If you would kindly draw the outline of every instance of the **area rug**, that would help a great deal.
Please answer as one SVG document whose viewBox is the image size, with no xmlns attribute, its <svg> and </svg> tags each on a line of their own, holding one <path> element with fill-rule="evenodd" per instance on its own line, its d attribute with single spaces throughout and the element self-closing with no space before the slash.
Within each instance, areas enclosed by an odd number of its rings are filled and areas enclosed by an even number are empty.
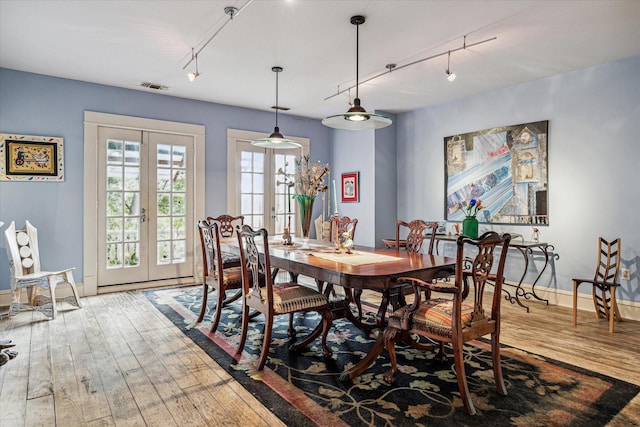
<svg viewBox="0 0 640 427">
<path fill-rule="evenodd" d="M 262 317 L 257 317 L 251 326 L 244 353 L 238 362 L 232 357 L 237 345 L 240 323 L 241 306 L 239 302 L 224 308 L 218 332 L 212 335 L 209 331 L 214 303 L 210 303 L 205 320 L 199 324 L 194 324 L 200 307 L 201 287 L 190 287 L 148 291 L 144 294 L 161 312 L 288 426 L 338 426 L 342 425 L 399 426 L 605 426 L 640 390 L 638 386 L 506 346 L 502 349 L 502 365 L 508 396 L 497 395 L 491 367 L 491 355 L 487 342 L 475 341 L 464 347 L 468 384 L 477 413 L 474 418 L 466 414 L 458 391 L 452 356 L 444 363 L 434 362 L 434 352 L 421 352 L 407 347 L 397 346 L 399 370 L 396 384 L 391 386 L 384 383 L 382 377 L 391 365 L 385 351 L 365 373 L 351 381 L 339 381 L 340 372 L 360 361 L 374 341 L 375 331 L 369 336 L 344 319 L 335 320 L 328 341 L 334 353 L 331 359 L 324 359 L 318 340 L 305 350 L 296 353 L 288 350 L 291 343 L 287 336 L 288 316 L 280 316 L 275 326 L 269 357 L 264 372 L 256 372 L 254 367 L 261 348 L 263 327 Z M 295 324 L 300 338 L 318 324 L 319 316 L 313 312 L 296 316 Z"/>
</svg>

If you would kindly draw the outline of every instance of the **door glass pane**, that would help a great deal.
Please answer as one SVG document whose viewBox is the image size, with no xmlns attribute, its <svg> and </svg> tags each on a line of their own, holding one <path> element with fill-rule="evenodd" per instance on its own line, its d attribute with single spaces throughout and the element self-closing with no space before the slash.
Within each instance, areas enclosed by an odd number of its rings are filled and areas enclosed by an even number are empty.
<svg viewBox="0 0 640 427">
<path fill-rule="evenodd" d="M 157 226 L 156 235 L 158 256 L 157 261 L 158 265 L 182 263 L 186 262 L 186 225 L 187 221 L 186 202 L 186 190 L 187 186 L 186 177 L 187 158 L 185 146 L 168 144 L 157 144 L 157 169 L 156 173 L 157 179 Z"/>
<path fill-rule="evenodd" d="M 293 233 L 295 229 L 295 203 L 290 199 L 294 191 L 293 186 L 295 163 L 295 155 L 291 154 L 282 154 L 274 153 L 274 170 L 275 178 L 274 182 L 275 234 L 282 234 L 286 225 L 292 228 L 291 232 Z"/>
<path fill-rule="evenodd" d="M 245 223 L 250 225 L 254 228 L 260 228 L 264 227 L 264 220 L 263 218 L 265 206 L 264 199 L 265 196 L 264 191 L 264 166 L 265 156 L 264 152 L 255 152 L 243 151 L 241 154 L 241 194 L 240 198 L 241 204 L 240 208 L 241 212 L 245 217 Z"/>
<path fill-rule="evenodd" d="M 107 149 L 106 186 L 107 190 L 106 197 L 106 242 L 119 242 L 107 244 L 106 258 L 107 269 L 112 269 L 135 266 L 139 265 L 140 234 L 139 229 L 140 203 L 140 143 L 135 141 L 108 139 L 106 145 Z"/>
</svg>

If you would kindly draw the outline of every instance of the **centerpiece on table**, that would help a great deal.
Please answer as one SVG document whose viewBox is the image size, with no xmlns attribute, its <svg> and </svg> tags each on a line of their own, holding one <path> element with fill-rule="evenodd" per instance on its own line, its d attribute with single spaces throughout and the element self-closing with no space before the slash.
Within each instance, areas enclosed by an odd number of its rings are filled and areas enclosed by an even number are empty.
<svg viewBox="0 0 640 427">
<path fill-rule="evenodd" d="M 480 210 L 484 208 L 482 204 L 481 200 L 471 199 L 469 203 L 465 208 L 461 208 L 465 213 L 466 216 L 462 224 L 463 230 L 463 234 L 472 238 L 478 238 L 478 221 L 476 216 Z"/>
<path fill-rule="evenodd" d="M 295 193 L 292 197 L 298 201 L 300 209 L 300 216 L 303 239 L 303 247 L 308 247 L 309 234 L 312 220 L 313 205 L 316 196 L 327 191 L 328 187 L 325 183 L 325 177 L 329 172 L 329 166 L 318 163 L 312 164 L 310 162 L 309 155 L 304 155 L 295 159 Z"/>
</svg>

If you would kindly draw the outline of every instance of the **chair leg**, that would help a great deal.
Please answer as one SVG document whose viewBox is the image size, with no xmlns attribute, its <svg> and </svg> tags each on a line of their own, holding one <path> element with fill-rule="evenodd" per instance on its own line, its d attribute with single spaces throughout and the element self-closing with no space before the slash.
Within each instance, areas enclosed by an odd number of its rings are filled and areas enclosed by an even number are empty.
<svg viewBox="0 0 640 427">
<path fill-rule="evenodd" d="M 75 300 L 75 304 L 79 309 L 81 306 L 79 296 L 75 282 L 72 271 L 69 271 L 65 273 L 65 280 L 69 285 L 71 287 L 72 291 Z"/>
<path fill-rule="evenodd" d="M 249 308 L 245 301 L 243 301 L 242 318 L 240 339 L 239 342 L 238 347 L 235 354 L 240 355 L 244 348 L 246 342 L 248 325 L 249 321 Z"/>
<path fill-rule="evenodd" d="M 384 347 L 386 348 L 391 362 L 391 369 L 385 373 L 384 372 L 383 378 L 384 382 L 388 384 L 392 384 L 396 381 L 397 367 L 397 358 L 395 350 L 395 343 L 397 338 L 400 333 L 399 329 L 392 327 L 386 327 L 383 332 Z"/>
<path fill-rule="evenodd" d="M 579 283 L 575 280 L 573 280 L 573 325 L 577 325 L 577 305 L 578 289 Z"/>
<path fill-rule="evenodd" d="M 217 301 L 214 316 L 212 320 L 212 325 L 210 331 L 212 333 L 216 333 L 219 323 L 223 306 L 224 305 L 225 293 L 222 288 L 219 288 L 217 294 Z"/>
<path fill-rule="evenodd" d="M 327 346 L 326 341 L 327 336 L 332 324 L 333 316 L 330 309 L 327 309 L 319 312 L 322 317 L 321 323 L 318 324 L 315 329 L 308 334 L 302 341 L 295 342 L 290 346 L 290 350 L 296 351 L 307 346 L 313 341 L 322 333 L 322 341 L 323 355 L 326 357 L 332 357 L 332 350 Z"/>
<path fill-rule="evenodd" d="M 608 315 L 609 313 L 609 332 L 612 333 L 614 332 L 614 323 L 616 316 L 620 319 L 620 314 L 619 314 L 617 305 L 615 297 L 616 288 L 613 286 L 609 286 L 609 292 L 611 296 L 610 301 L 610 305 Z"/>
<path fill-rule="evenodd" d="M 52 308 L 51 311 L 52 312 L 51 319 L 55 319 L 57 315 L 56 294 L 56 284 L 55 282 L 50 280 L 49 289 L 51 301 Z"/>
<path fill-rule="evenodd" d="M 258 372 L 264 369 L 269 351 L 271 341 L 274 318 L 273 316 L 267 316 L 265 324 L 264 334 L 263 345 L 258 363 L 256 368 Z"/>
<path fill-rule="evenodd" d="M 468 388 L 464 364 L 463 345 L 459 339 L 453 339 L 452 344 L 454 356 L 454 365 L 460 394 L 467 413 L 470 415 L 475 415 L 476 413 Z"/>
<path fill-rule="evenodd" d="M 206 312 L 207 303 L 208 297 L 208 286 L 205 281 L 205 283 L 203 283 L 203 292 L 201 306 L 200 312 L 198 317 L 196 321 L 196 323 L 198 323 L 202 321 Z"/>
<path fill-rule="evenodd" d="M 492 359 L 494 375 L 494 379 L 496 384 L 499 395 L 505 396 L 508 394 L 504 382 L 501 363 L 499 336 L 498 334 L 494 333 L 491 338 L 492 354 Z"/>
</svg>

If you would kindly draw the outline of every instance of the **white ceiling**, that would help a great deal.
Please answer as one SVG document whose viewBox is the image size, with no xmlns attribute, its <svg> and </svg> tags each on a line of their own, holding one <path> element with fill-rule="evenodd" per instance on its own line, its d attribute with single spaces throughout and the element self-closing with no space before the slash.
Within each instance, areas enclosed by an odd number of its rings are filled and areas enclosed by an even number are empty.
<svg viewBox="0 0 640 427">
<path fill-rule="evenodd" d="M 350 24 L 350 16 L 364 14 L 366 21 L 360 28 L 359 94 L 365 109 L 398 113 L 640 54 L 640 0 L 570 1 L 469 1 L 299 0 L 118 1 L 0 0 L 0 67 L 152 92 L 139 86 L 142 81 L 168 86 L 162 94 L 271 111 L 275 101 L 275 75 L 270 69 L 277 64 L 285 69 L 279 76 L 279 105 L 292 108 L 287 114 L 318 118 L 348 110 L 349 92 L 324 100 L 356 83 L 356 26 Z M 362 83 L 365 79 L 385 72 L 388 63 L 405 64 L 462 47 L 465 34 L 467 45 L 494 37 L 498 39 L 451 53 L 451 69 L 459 76 L 452 84 L 446 80 L 447 54 L 424 61 Z M 191 57 L 191 47 L 201 51 L 198 58 L 200 78 L 190 83 L 185 75 L 196 67 L 194 62 L 182 70 Z M 242 10 L 231 22 L 223 10 L 228 5 Z M 217 34 L 204 49 L 203 44 L 218 30 Z"/>
</svg>

